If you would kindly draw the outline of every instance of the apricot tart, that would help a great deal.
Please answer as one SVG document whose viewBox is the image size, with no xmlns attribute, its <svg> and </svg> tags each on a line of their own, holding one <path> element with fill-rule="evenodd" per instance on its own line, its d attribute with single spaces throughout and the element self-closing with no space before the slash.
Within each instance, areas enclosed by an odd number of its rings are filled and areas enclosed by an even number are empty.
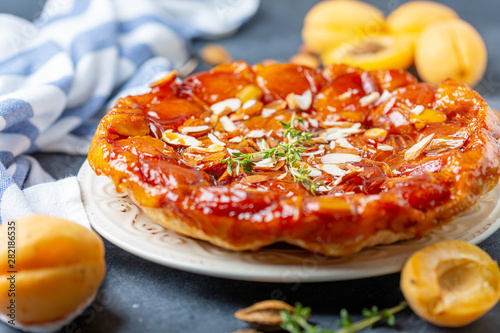
<svg viewBox="0 0 500 333">
<path fill-rule="evenodd" d="M 367 71 L 343 65 L 332 65 L 320 70 L 292 64 L 249 65 L 244 62 L 234 62 L 179 80 L 174 72 L 152 85 L 149 94 L 121 98 L 100 122 L 89 151 L 89 162 L 96 174 L 110 176 L 119 192 L 126 192 L 154 221 L 177 232 L 232 250 L 254 250 L 278 242 L 287 242 L 311 251 L 333 256 L 348 255 L 368 246 L 390 243 L 423 235 L 447 223 L 469 208 L 498 182 L 500 171 L 500 122 L 484 100 L 467 86 L 448 79 L 438 86 L 418 82 L 411 74 L 398 70 Z"/>
</svg>

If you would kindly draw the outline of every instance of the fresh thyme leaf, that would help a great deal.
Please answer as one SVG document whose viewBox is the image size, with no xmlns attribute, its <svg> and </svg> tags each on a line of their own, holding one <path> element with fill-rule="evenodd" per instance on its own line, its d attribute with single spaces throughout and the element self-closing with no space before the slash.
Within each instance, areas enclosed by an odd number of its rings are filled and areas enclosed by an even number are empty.
<svg viewBox="0 0 500 333">
<path fill-rule="evenodd" d="M 337 323 L 338 325 L 342 327 L 347 328 L 351 327 L 353 323 L 351 318 L 347 310 L 345 309 L 341 309 L 340 314 L 340 319 Z"/>
<path fill-rule="evenodd" d="M 382 320 L 391 326 L 395 326 L 395 318 L 394 314 L 406 308 L 408 303 L 402 301 L 398 306 L 380 311 L 375 305 L 370 309 L 363 309 L 362 312 L 364 319 L 357 322 L 353 323 L 347 310 L 343 309 L 341 310 L 340 315 L 341 319 L 337 324 L 343 328 L 336 330 L 329 330 L 321 328 L 319 325 L 311 325 L 308 321 L 311 311 L 310 307 L 303 307 L 301 303 L 296 303 L 294 313 L 287 311 L 281 311 L 280 314 L 283 321 L 281 327 L 285 330 L 291 333 L 354 333 L 371 326 L 377 322 Z"/>
<path fill-rule="evenodd" d="M 241 168 L 246 174 L 253 174 L 253 169 L 255 165 L 253 161 L 259 154 L 263 159 L 270 158 L 278 159 L 284 157 L 287 170 L 292 175 L 293 179 L 314 195 L 320 186 L 324 186 L 324 183 L 316 182 L 309 176 L 310 170 L 297 167 L 297 162 L 302 161 L 301 155 L 305 150 L 304 145 L 309 145 L 312 141 L 311 133 L 302 131 L 297 128 L 294 123 L 296 121 L 302 124 L 306 123 L 303 118 L 293 116 L 289 122 L 280 122 L 285 130 L 284 135 L 285 139 L 285 143 L 280 143 L 277 147 L 254 153 L 231 152 L 234 157 L 225 158 L 221 163 L 227 163 L 227 172 L 231 177 L 235 172 L 238 176 Z"/>
</svg>

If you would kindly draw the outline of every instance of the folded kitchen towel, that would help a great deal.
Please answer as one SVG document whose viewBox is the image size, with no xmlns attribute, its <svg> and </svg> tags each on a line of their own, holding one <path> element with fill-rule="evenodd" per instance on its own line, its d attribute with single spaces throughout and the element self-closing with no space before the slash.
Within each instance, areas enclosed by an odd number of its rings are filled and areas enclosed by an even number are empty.
<svg viewBox="0 0 500 333">
<path fill-rule="evenodd" d="M 55 182 L 29 154 L 38 151 L 85 155 L 98 120 L 95 115 L 104 109 L 118 89 L 120 94 L 145 91 L 149 84 L 170 70 L 180 68 L 189 58 L 189 40 L 194 37 L 220 37 L 232 33 L 257 11 L 259 0 L 47 0 L 39 19 L 32 23 L 11 15 L 0 13 L 0 223 L 32 213 L 44 213 L 71 219 L 88 226 L 75 176 Z"/>
</svg>

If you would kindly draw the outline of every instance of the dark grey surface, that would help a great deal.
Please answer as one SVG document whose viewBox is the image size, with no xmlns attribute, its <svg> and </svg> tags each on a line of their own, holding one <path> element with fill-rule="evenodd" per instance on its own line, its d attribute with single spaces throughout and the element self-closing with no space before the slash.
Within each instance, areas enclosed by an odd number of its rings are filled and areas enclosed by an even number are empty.
<svg viewBox="0 0 500 333">
<path fill-rule="evenodd" d="M 372 306 L 387 307 L 396 305 L 403 299 L 399 287 L 399 274 L 343 282 L 286 284 L 282 283 L 263 283 L 236 281 L 210 277 L 184 272 L 155 264 L 132 255 L 106 241 L 107 274 L 96 301 L 84 314 L 65 327 L 62 332 L 228 332 L 248 327 L 232 316 L 234 311 L 258 301 L 271 298 L 281 299 L 291 303 L 299 301 L 313 309 L 312 320 L 326 328 L 333 328 L 340 309 L 344 307 L 354 314 L 359 314 L 362 308 Z M 235 59 L 243 59 L 253 63 L 269 58 L 285 61 L 298 50 L 301 43 L 300 34 L 303 16 L 316 1 L 290 0 L 262 0 L 262 5 L 255 17 L 241 28 L 238 34 L 218 42 L 226 47 Z M 443 1 L 456 10 L 462 18 L 474 25 L 484 38 L 488 47 L 489 61 L 485 79 L 477 88 L 496 109 L 500 108 L 500 43 L 498 17 L 500 3 L 496 0 L 471 2 L 466 0 L 454 1 Z M 495 308 L 475 323 L 461 329 L 441 329 L 426 323 L 408 310 L 397 315 L 397 328 L 375 327 L 372 332 L 500 332 L 500 303 Z M 42 164 L 56 179 L 75 174 L 86 157 L 55 154 L 35 154 Z M 0 1 L 0 12 L 13 12 L 30 19 L 39 12 L 42 1 Z M 480 245 L 496 260 L 500 260 L 500 231 L 496 233 Z M 387 13 L 403 1 L 369 1 Z M 207 41 L 194 41 L 194 50 L 199 50 Z M 0 324 L 0 332 L 16 332 Z"/>
</svg>

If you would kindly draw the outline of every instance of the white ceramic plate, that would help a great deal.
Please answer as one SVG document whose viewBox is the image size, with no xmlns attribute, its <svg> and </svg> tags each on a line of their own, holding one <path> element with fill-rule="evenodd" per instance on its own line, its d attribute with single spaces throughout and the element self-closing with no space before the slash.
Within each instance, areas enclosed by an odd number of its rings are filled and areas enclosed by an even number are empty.
<svg viewBox="0 0 500 333">
<path fill-rule="evenodd" d="M 399 271 L 406 260 L 414 251 L 441 240 L 458 239 L 477 244 L 488 237 L 500 227 L 500 185 L 482 198 L 478 204 L 451 223 L 417 240 L 405 241 L 390 245 L 372 247 L 350 256 L 339 258 L 333 258 L 312 254 L 298 248 L 286 247 L 280 248 L 276 246 L 262 249 L 257 252 L 233 252 L 216 247 L 206 242 L 180 236 L 154 222 L 124 194 L 117 193 L 112 182 L 106 177 L 96 175 L 85 161 L 78 175 L 84 205 L 93 228 L 105 238 L 125 250 L 142 258 L 164 265 L 191 272 L 213 276 L 243 280 L 273 282 L 311 282 L 345 280 L 382 275 Z"/>
</svg>

